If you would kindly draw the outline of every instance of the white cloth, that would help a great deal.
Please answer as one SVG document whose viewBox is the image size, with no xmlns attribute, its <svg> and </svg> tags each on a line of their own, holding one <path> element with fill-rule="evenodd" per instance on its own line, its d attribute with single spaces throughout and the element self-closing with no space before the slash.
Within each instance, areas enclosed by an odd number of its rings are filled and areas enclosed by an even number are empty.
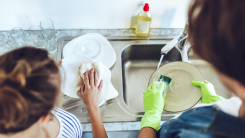
<svg viewBox="0 0 245 138">
<path fill-rule="evenodd" d="M 232 98 L 220 101 L 213 103 L 207 104 L 201 103 L 201 101 L 192 108 L 195 108 L 209 106 L 211 106 L 216 105 L 219 109 L 228 114 L 233 116 L 237 117 L 239 116 L 239 112 L 242 102 L 242 100 L 238 97 L 230 97 Z M 179 118 L 178 117 L 182 114 L 179 114 L 177 115 L 173 118 L 171 119 Z"/>
<path fill-rule="evenodd" d="M 242 104 L 242 100 L 238 97 L 232 97 L 232 98 L 225 100 L 217 102 L 216 105 L 224 112 L 230 115 L 237 117 L 239 116 L 239 111 Z"/>
<path fill-rule="evenodd" d="M 209 106 L 216 105 L 219 109 L 228 114 L 233 116 L 238 117 L 240 108 L 242 103 L 241 99 L 238 97 L 232 97 L 229 99 L 224 100 L 209 104 L 204 104 L 200 102 L 195 106 L 193 108 L 203 107 L 205 106 Z"/>
<path fill-rule="evenodd" d="M 83 63 L 83 64 L 79 66 L 78 73 L 78 78 L 76 87 L 76 91 L 80 90 L 80 88 L 84 82 L 84 72 L 87 71 L 91 70 L 91 68 L 94 68 L 98 73 L 98 81 L 103 80 L 103 85 L 100 96 L 99 105 L 100 106 L 106 102 L 107 100 L 112 99 L 118 96 L 118 93 L 111 83 L 111 73 L 109 69 L 105 65 L 100 62 L 90 62 L 88 63 Z M 97 88 L 99 84 L 98 82 L 97 86 Z"/>
</svg>

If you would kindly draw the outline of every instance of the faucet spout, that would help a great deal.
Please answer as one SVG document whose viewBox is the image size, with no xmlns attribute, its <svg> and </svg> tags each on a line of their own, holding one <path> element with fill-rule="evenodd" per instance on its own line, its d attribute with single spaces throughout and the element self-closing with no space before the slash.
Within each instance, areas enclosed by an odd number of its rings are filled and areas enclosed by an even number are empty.
<svg viewBox="0 0 245 138">
<path fill-rule="evenodd" d="M 176 37 L 168 43 L 161 49 L 161 53 L 162 55 L 166 55 L 170 50 L 178 44 L 178 40 L 181 35 L 180 35 Z"/>
</svg>

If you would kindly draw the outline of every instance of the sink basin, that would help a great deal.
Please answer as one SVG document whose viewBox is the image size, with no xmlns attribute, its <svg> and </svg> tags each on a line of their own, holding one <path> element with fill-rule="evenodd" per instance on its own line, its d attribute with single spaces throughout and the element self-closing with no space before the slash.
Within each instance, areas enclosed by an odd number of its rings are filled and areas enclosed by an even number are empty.
<svg viewBox="0 0 245 138">
<path fill-rule="evenodd" d="M 159 61 L 161 56 L 160 51 L 163 46 L 164 45 L 130 45 L 124 49 L 121 56 L 122 56 L 122 68 L 123 90 L 123 97 L 125 102 L 130 109 L 137 111 L 144 112 L 143 101 L 143 94 L 144 90 L 148 87 L 148 83 L 151 76 L 157 68 Z M 181 56 L 179 51 L 175 48 L 172 49 L 172 50 L 168 52 L 168 54 L 164 56 L 162 63 L 162 65 L 170 62 L 177 61 L 181 61 Z"/>
<path fill-rule="evenodd" d="M 156 69 L 159 62 L 161 56 L 160 51 L 163 45 L 130 45 L 123 50 L 122 55 L 122 68 L 123 90 L 123 95 L 124 101 L 129 108 L 136 111 L 144 112 L 143 101 L 143 92 L 148 86 L 149 79 Z M 206 80 L 207 80 L 213 84 L 217 93 L 225 98 L 230 98 L 232 95 L 224 87 L 220 82 L 210 64 L 202 60 L 195 58 L 191 52 L 189 56 L 190 63 L 197 67 L 201 72 Z M 181 55 L 179 51 L 174 47 L 167 55 L 165 55 L 161 64 L 162 65 L 175 61 L 181 61 Z M 164 114 L 168 112 L 163 112 Z"/>
<path fill-rule="evenodd" d="M 151 36 L 147 38 L 132 37 L 126 36 L 108 36 L 106 37 L 113 47 L 116 53 L 117 58 L 115 64 L 110 68 L 112 76 L 111 81 L 113 85 L 118 92 L 118 97 L 114 99 L 109 100 L 102 106 L 100 108 L 101 115 L 103 122 L 111 122 L 134 121 L 140 121 L 144 114 L 143 101 L 143 91 L 147 88 L 150 77 L 156 69 L 161 56 L 160 53 L 161 48 L 173 39 L 176 36 Z M 223 96 L 224 98 L 228 98 L 232 96 L 228 91 L 220 82 L 217 77 L 211 65 L 204 61 L 194 57 L 191 51 L 189 54 L 189 59 L 190 63 L 196 66 L 201 72 L 206 80 L 210 81 L 214 86 L 217 94 Z M 76 115 L 81 122 L 90 122 L 89 116 L 86 109 L 85 105 L 81 99 L 72 98 L 65 95 L 62 99 L 62 107 L 63 109 Z M 170 62 L 177 61 L 182 61 L 181 56 L 179 50 L 174 48 L 163 58 L 162 65 Z M 58 40 L 58 50 L 57 61 L 63 59 L 62 52 L 64 45 L 76 37 L 63 37 Z M 161 120 L 167 120 L 172 118 L 179 113 L 175 113 L 163 111 L 161 116 Z"/>
</svg>

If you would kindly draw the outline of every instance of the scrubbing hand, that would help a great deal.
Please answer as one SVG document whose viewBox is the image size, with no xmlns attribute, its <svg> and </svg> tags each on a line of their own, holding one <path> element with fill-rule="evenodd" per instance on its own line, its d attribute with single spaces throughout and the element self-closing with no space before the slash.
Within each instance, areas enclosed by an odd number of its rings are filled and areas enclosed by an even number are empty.
<svg viewBox="0 0 245 138">
<path fill-rule="evenodd" d="M 165 83 L 161 82 L 158 88 L 156 82 L 152 82 L 154 83 L 148 87 L 144 92 L 143 94 L 144 94 L 143 98 L 144 106 L 145 113 L 141 121 L 141 125 L 140 129 L 144 128 L 145 127 L 150 127 L 156 130 L 157 132 L 159 129 L 161 117 L 161 114 L 163 110 L 165 99 L 165 94 L 162 94 L 164 90 L 164 84 Z"/>
<path fill-rule="evenodd" d="M 224 100 L 224 98 L 220 96 L 218 96 L 215 92 L 213 85 L 209 82 L 205 80 L 205 84 L 204 82 L 196 81 L 192 81 L 192 84 L 196 86 L 201 87 L 202 96 L 201 98 L 201 102 L 204 103 L 213 103 L 219 101 Z"/>
</svg>

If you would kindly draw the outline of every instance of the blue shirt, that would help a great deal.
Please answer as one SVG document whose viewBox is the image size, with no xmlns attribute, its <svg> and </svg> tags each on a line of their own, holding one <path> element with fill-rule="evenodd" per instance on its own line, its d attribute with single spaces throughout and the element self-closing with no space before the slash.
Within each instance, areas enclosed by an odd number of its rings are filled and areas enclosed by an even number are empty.
<svg viewBox="0 0 245 138">
<path fill-rule="evenodd" d="M 190 109 L 185 112 L 178 117 L 178 118 L 170 120 L 163 124 L 158 132 L 158 137 L 161 138 L 218 138 L 245 138 L 245 120 L 228 114 L 222 111 L 219 107 L 214 105 L 215 106 L 208 106 L 197 108 Z"/>
</svg>

